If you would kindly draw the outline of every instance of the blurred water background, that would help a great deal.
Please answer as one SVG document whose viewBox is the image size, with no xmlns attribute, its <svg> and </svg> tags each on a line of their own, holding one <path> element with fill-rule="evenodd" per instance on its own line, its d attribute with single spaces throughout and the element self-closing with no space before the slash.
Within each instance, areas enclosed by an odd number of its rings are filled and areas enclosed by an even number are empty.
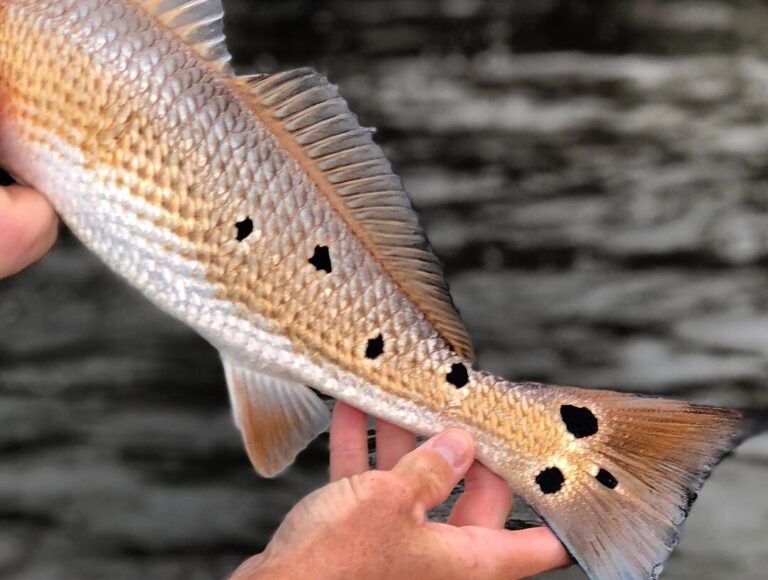
<svg viewBox="0 0 768 580">
<path fill-rule="evenodd" d="M 512 378 L 631 390 L 736 406 L 768 407 L 768 1 L 542 0 L 224 0 L 230 46 L 238 72 L 266 72 L 309 65 L 327 73 L 366 125 L 372 125 L 411 194 L 447 272 L 456 301 L 477 344 L 481 367 Z M 27 272 L 0 283 L 0 577 L 14 580 L 97 579 L 195 580 L 224 577 L 243 558 L 260 550 L 291 504 L 326 479 L 327 443 L 320 439 L 282 479 L 264 481 L 252 473 L 231 420 L 220 364 L 213 349 L 183 326 L 157 311 L 65 234 L 53 254 Z M 751 441 L 719 468 L 702 493 L 664 577 L 669 580 L 762 579 L 768 575 L 768 436 Z M 562 580 L 583 577 L 574 570 L 549 576 Z"/>
</svg>

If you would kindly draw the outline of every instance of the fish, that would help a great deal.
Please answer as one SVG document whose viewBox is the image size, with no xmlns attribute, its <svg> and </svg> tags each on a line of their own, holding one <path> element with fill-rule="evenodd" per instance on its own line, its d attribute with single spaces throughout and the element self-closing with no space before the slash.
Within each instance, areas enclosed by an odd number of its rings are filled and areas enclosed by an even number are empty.
<svg viewBox="0 0 768 580">
<path fill-rule="evenodd" d="M 590 578 L 602 580 L 657 579 L 676 542 L 696 495 L 716 462 L 757 429 L 757 420 L 748 412 L 620 392 L 509 381 L 476 368 L 473 344 L 450 295 L 444 273 L 402 185 L 369 128 L 362 127 L 335 86 L 310 67 L 268 74 L 236 75 L 225 42 L 221 0 L 0 0 L 0 162 L 17 180 L 44 193 L 76 237 L 159 307 L 193 328 L 219 351 L 236 423 L 253 467 L 263 477 L 277 476 L 329 423 L 329 408 L 313 389 L 426 437 L 450 427 L 462 427 L 476 438 L 478 459 L 502 478 L 539 514 Z"/>
</svg>

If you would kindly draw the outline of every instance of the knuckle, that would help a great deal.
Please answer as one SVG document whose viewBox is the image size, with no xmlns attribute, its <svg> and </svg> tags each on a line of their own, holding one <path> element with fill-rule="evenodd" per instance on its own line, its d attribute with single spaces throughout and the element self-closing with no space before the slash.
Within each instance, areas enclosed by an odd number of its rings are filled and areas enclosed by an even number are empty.
<svg viewBox="0 0 768 580">
<path fill-rule="evenodd" d="M 355 504 L 366 504 L 374 498 L 374 491 L 371 486 L 367 481 L 366 474 L 359 475 L 354 475 L 339 482 L 343 487 L 343 491 L 351 496 Z"/>
<path fill-rule="evenodd" d="M 358 476 L 360 485 L 366 488 L 371 494 L 375 495 L 388 494 L 396 485 L 396 479 L 392 477 L 392 474 L 388 472 L 378 471 L 370 471 Z"/>
<path fill-rule="evenodd" d="M 434 497 L 443 493 L 447 486 L 445 482 L 445 479 L 439 471 L 435 470 L 430 470 L 424 474 L 423 483 L 423 489 L 430 497 Z"/>
<path fill-rule="evenodd" d="M 364 446 L 353 444 L 337 444 L 330 447 L 330 454 L 333 461 L 344 464 L 346 463 L 361 464 L 365 462 L 370 463 L 368 449 Z"/>
<path fill-rule="evenodd" d="M 407 463 L 402 466 L 402 473 L 408 472 L 407 483 L 407 492 L 412 497 L 423 497 L 427 495 L 431 498 L 444 493 L 448 485 L 447 480 L 452 474 L 442 458 L 433 452 L 419 452 L 413 454 Z"/>
<path fill-rule="evenodd" d="M 419 453 L 418 467 L 424 474 L 441 480 L 453 473 L 453 471 L 447 463 L 445 459 L 436 452 L 431 449 L 420 454 Z"/>
<path fill-rule="evenodd" d="M 339 443 L 331 444 L 329 448 L 331 454 L 336 455 L 347 456 L 363 454 L 368 455 L 368 448 L 360 444 L 340 442 Z"/>
<path fill-rule="evenodd" d="M 413 502 L 416 496 L 416 490 L 400 475 L 390 471 L 371 471 L 369 477 L 369 486 L 384 505 L 393 506 L 402 506 Z"/>
<path fill-rule="evenodd" d="M 404 509 L 412 504 L 415 493 L 403 480 L 390 472 L 378 471 L 369 471 L 349 478 L 349 489 L 357 506 L 363 506 L 367 513 L 388 514 L 399 512 L 400 508 Z"/>
</svg>

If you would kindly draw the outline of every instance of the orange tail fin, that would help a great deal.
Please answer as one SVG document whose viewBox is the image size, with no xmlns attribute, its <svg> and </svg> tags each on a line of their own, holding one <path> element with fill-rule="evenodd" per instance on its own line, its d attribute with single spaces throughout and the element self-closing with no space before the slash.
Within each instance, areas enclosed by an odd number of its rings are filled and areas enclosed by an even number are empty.
<svg viewBox="0 0 768 580">
<path fill-rule="evenodd" d="M 566 492 L 548 495 L 535 488 L 532 498 L 525 498 L 540 513 L 592 580 L 632 580 L 657 578 L 672 550 L 679 540 L 679 527 L 687 516 L 701 486 L 720 459 L 761 426 L 756 417 L 737 411 L 677 401 L 610 392 L 555 387 L 558 398 L 571 403 L 561 407 L 561 412 L 573 414 L 574 443 L 593 460 L 591 468 L 561 484 Z M 601 421 L 600 432 L 593 437 L 580 437 L 579 428 L 588 429 L 590 420 Z M 599 409 L 598 418 L 586 409 Z"/>
</svg>

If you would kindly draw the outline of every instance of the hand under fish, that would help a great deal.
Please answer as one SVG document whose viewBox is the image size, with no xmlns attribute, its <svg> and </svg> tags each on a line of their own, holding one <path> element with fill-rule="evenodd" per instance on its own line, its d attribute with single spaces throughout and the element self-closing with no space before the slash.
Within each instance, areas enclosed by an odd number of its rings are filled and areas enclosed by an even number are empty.
<svg viewBox="0 0 768 580">
<path fill-rule="evenodd" d="M 329 410 L 309 386 L 410 431 L 430 436 L 458 426 L 475 437 L 477 458 L 511 485 L 542 517 L 590 577 L 602 580 L 656 579 L 679 537 L 679 528 L 713 465 L 757 427 L 753 418 L 739 411 L 617 392 L 512 382 L 475 369 L 472 343 L 450 297 L 445 279 L 401 184 L 368 129 L 361 127 L 334 86 L 314 70 L 302 69 L 267 75 L 234 76 L 224 41 L 221 0 L 0 0 L 0 163 L 20 181 L 44 193 L 73 232 L 95 253 L 160 307 L 190 325 L 220 351 L 236 421 L 255 469 L 264 476 L 278 475 L 329 422 Z"/>
<path fill-rule="evenodd" d="M 298 503 L 285 518 L 265 551 L 244 563 L 230 580 L 252 580 L 262 578 L 273 580 L 352 578 L 379 580 L 418 578 L 422 580 L 514 580 L 568 565 L 572 562 L 555 537 L 544 527 L 513 531 L 503 529 L 512 503 L 512 496 L 508 485 L 481 465 L 472 461 L 472 437 L 456 429 L 443 431 L 414 451 L 414 436 L 386 422 L 377 421 L 376 450 L 376 470 L 368 470 L 367 416 L 341 402 L 334 409 L 331 430 L 331 483 L 311 494 Z M 464 477 L 464 491 L 454 506 L 447 523 L 432 522 L 425 517 L 426 510 L 443 502 L 458 480 Z"/>
<path fill-rule="evenodd" d="M 30 189 L 18 186 L 11 186 L 0 189 L 0 279 L 16 273 L 41 257 L 50 249 L 57 237 L 58 225 L 53 208 L 42 195 Z"/>
</svg>

